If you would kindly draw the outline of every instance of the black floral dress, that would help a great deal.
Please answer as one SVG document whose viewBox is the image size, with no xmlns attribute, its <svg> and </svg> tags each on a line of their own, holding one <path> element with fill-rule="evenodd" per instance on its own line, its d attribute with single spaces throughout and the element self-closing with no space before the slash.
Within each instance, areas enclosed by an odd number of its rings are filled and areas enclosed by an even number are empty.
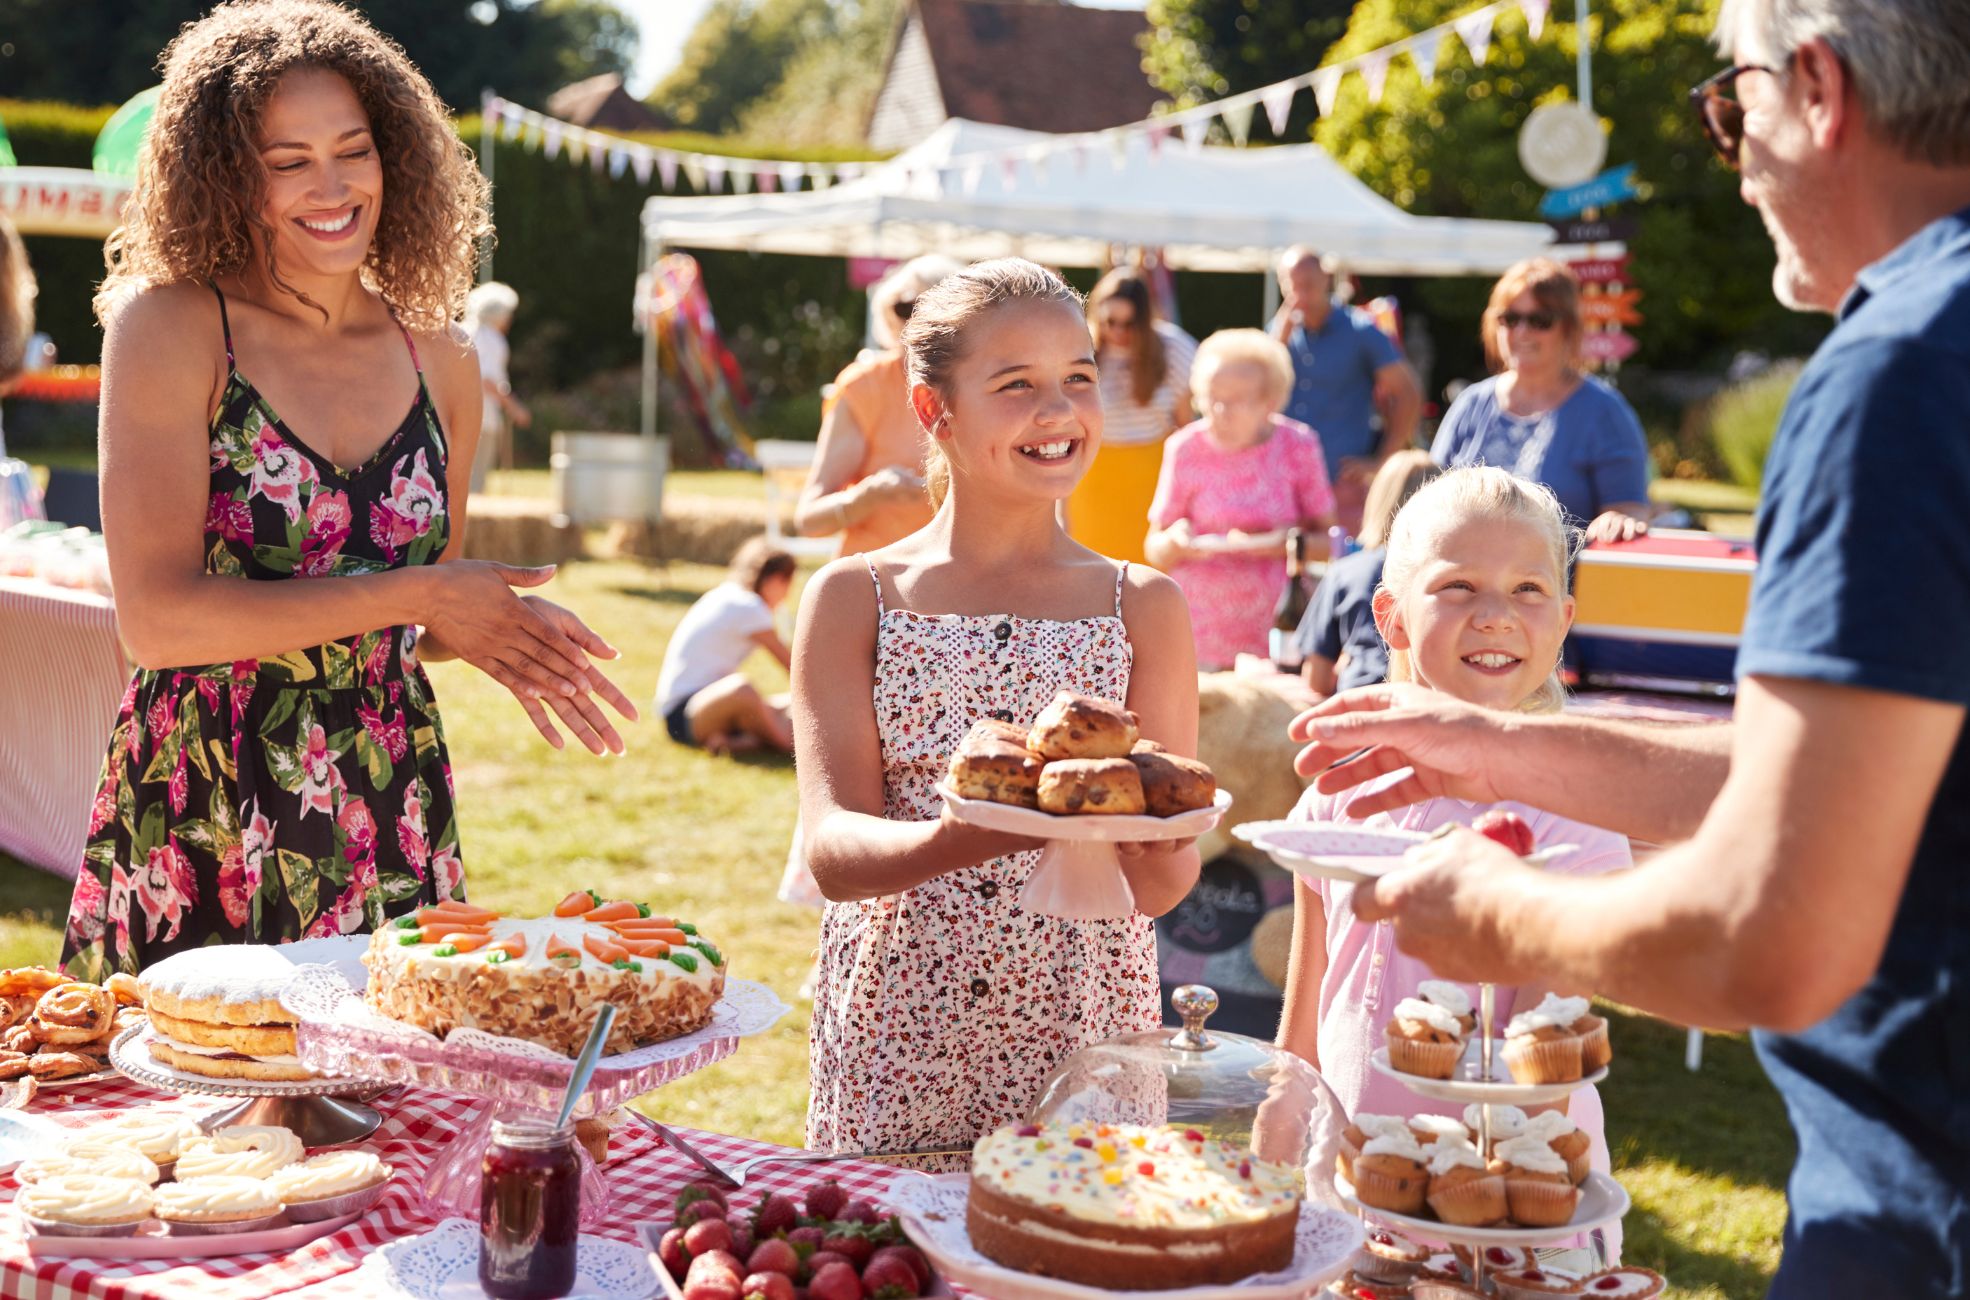
<svg viewBox="0 0 1970 1300">
<path fill-rule="evenodd" d="M 273 943 L 365 930 L 419 905 L 464 894 L 449 764 L 432 690 L 414 655 L 415 629 L 400 625 L 256 660 L 135 673 L 114 728 L 67 923 L 62 962 L 82 979 L 138 970 L 178 951 L 215 942 Z M 403 422 L 368 463 L 346 472 L 309 448 L 236 369 L 227 321 L 228 384 L 210 428 L 210 491 L 205 531 L 206 572 L 244 580 L 330 580 L 437 562 L 449 538 L 445 437 L 418 365 L 419 393 Z"/>
</svg>

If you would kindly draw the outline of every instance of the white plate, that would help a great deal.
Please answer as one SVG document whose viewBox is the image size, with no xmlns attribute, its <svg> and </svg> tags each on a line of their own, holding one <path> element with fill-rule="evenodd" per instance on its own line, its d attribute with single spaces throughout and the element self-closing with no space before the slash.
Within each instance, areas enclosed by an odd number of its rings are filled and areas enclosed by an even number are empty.
<svg viewBox="0 0 1970 1300">
<path fill-rule="evenodd" d="M 1631 1208 L 1630 1196 L 1620 1184 L 1606 1174 L 1591 1172 L 1579 1187 L 1580 1195 L 1573 1218 L 1567 1224 L 1552 1228 L 1504 1227 L 1461 1227 L 1430 1218 L 1398 1214 L 1359 1203 L 1351 1183 L 1339 1174 L 1335 1174 L 1335 1188 L 1345 1201 L 1373 1218 L 1405 1233 L 1477 1246 L 1499 1245 L 1536 1246 L 1566 1239 L 1619 1220 Z"/>
<path fill-rule="evenodd" d="M 68 1133 L 63 1127 L 41 1116 L 14 1110 L 0 1110 L 0 1174 L 6 1174 L 24 1160 L 54 1151 L 66 1140 Z"/>
<path fill-rule="evenodd" d="M 1152 1295 L 1161 1300 L 1302 1300 L 1343 1272 L 1362 1243 L 1364 1233 L 1357 1217 L 1310 1202 L 1302 1202 L 1293 1265 L 1285 1272 L 1252 1276 L 1227 1286 L 1119 1293 L 1021 1272 L 989 1260 L 972 1247 L 965 1226 L 970 1177 L 964 1173 L 930 1176 L 908 1172 L 890 1183 L 883 1200 L 899 1215 L 909 1236 L 942 1275 L 978 1294 L 998 1300 L 1102 1300 L 1115 1294 Z"/>
<path fill-rule="evenodd" d="M 366 1286 L 363 1294 L 414 1300 L 483 1300 L 477 1276 L 481 1238 L 477 1223 L 452 1217 L 425 1234 L 389 1243 L 367 1256 L 358 1272 Z M 659 1284 L 645 1250 L 629 1243 L 582 1234 L 577 1243 L 577 1276 L 568 1300 L 649 1300 L 659 1294 Z"/>
<path fill-rule="evenodd" d="M 1194 838 L 1214 828 L 1232 803 L 1231 793 L 1219 787 L 1212 806 L 1166 818 L 1143 815 L 1059 815 L 990 801 L 964 798 L 940 785 L 937 790 L 959 820 L 985 829 L 1049 840 L 1112 843 L 1160 841 Z"/>
<path fill-rule="evenodd" d="M 1401 866 L 1404 853 L 1432 838 L 1429 833 L 1390 828 L 1372 828 L 1350 823 L 1283 821 L 1246 822 L 1232 829 L 1233 836 L 1267 853 L 1278 864 L 1302 877 L 1360 884 Z M 1527 863 L 1542 867 L 1577 850 L 1574 844 L 1545 846 L 1524 858 Z"/>
<path fill-rule="evenodd" d="M 1489 1083 L 1481 1079 L 1480 1043 L 1475 1039 L 1468 1043 L 1456 1077 L 1444 1081 L 1398 1071 L 1390 1065 L 1387 1047 L 1377 1048 L 1370 1058 L 1373 1070 L 1399 1082 L 1410 1091 L 1427 1098 L 1452 1102 L 1528 1106 L 1557 1102 L 1582 1087 L 1602 1082 L 1610 1072 L 1606 1065 L 1577 1081 L 1546 1084 L 1522 1084 L 1513 1080 L 1503 1058 L 1504 1039 L 1493 1039 L 1492 1079 Z"/>
</svg>

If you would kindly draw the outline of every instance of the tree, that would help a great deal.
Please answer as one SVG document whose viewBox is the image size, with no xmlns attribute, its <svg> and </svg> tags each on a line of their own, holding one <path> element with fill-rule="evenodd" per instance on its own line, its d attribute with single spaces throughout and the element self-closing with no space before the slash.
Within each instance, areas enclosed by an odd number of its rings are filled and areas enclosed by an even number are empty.
<svg viewBox="0 0 1970 1300">
<path fill-rule="evenodd" d="M 476 105 L 482 88 L 491 87 L 510 98 L 537 105 L 567 82 L 608 71 L 626 71 L 634 59 L 638 36 L 634 22 L 604 0 L 479 0 L 475 5 L 464 0 L 350 0 L 380 30 L 397 40 L 451 108 L 462 111 Z M 0 0 L 0 86 L 8 97 L 86 104 L 118 103 L 159 80 L 158 56 L 179 29 L 211 9 L 212 0 Z"/>
<path fill-rule="evenodd" d="M 1608 165 L 1634 163 L 1646 197 L 1622 210 L 1637 217 L 1640 231 L 1628 244 L 1645 323 L 1636 329 L 1642 362 L 1660 368 L 1713 364 L 1737 350 L 1757 346 L 1785 352 L 1808 350 L 1824 327 L 1778 306 L 1769 288 L 1774 252 L 1755 214 L 1739 200 L 1736 176 L 1717 163 L 1687 102 L 1686 90 L 1719 67 L 1710 39 L 1716 0 L 1594 0 L 1589 22 L 1593 38 L 1594 107 L 1609 131 Z M 1557 4 L 1546 32 L 1534 42 L 1517 14 L 1500 17 L 1486 66 L 1476 68 L 1455 37 L 1446 42 L 1434 82 L 1426 87 L 1408 58 L 1396 60 L 1379 105 L 1371 105 L 1361 77 L 1346 77 L 1333 114 L 1318 123 L 1315 137 L 1355 175 L 1406 210 L 1425 215 L 1535 220 L 1543 190 L 1524 173 L 1516 153 L 1518 130 L 1534 106 L 1570 96 L 1575 82 L 1576 30 Z M 1441 23 L 1470 6 L 1443 0 L 1363 0 L 1327 61 L 1338 62 Z M 1475 329 L 1488 281 L 1423 281 L 1416 296 L 1438 321 L 1437 343 L 1465 374 L 1477 370 Z"/>
<path fill-rule="evenodd" d="M 1173 97 L 1180 108 L 1251 90 L 1307 72 L 1320 64 L 1326 51 L 1346 30 L 1353 0 L 1309 0 L 1285 4 L 1275 0 L 1149 0 L 1146 13 L 1151 31 L 1144 38 L 1145 69 L 1152 83 Z M 1283 138 L 1305 140 L 1315 115 L 1311 104 L 1297 101 Z M 1263 115 L 1256 116 L 1255 132 L 1269 130 Z"/>
<path fill-rule="evenodd" d="M 679 65 L 653 92 L 648 101 L 681 128 L 715 135 L 736 132 L 744 112 L 777 85 L 800 50 L 830 38 L 834 31 L 834 12 L 827 0 L 713 0 L 686 40 Z"/>
<path fill-rule="evenodd" d="M 902 0 L 858 0 L 850 8 L 833 10 L 833 35 L 810 43 L 793 56 L 777 83 L 764 96 L 747 107 L 740 117 L 740 130 L 746 137 L 798 146 L 858 144 L 864 137 L 870 112 L 882 83 L 888 46 Z"/>
</svg>

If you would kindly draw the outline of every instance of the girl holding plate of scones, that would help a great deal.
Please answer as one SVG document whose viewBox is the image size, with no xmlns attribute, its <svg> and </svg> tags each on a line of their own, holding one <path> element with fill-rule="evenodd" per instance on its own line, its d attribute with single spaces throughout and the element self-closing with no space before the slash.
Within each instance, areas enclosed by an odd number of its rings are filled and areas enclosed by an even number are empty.
<svg viewBox="0 0 1970 1300">
<path fill-rule="evenodd" d="M 1198 854 L 1188 841 L 1120 846 L 1138 911 L 1122 919 L 1077 922 L 1025 911 L 1016 900 L 1037 859 L 1037 841 L 963 825 L 946 811 L 936 789 L 958 744 L 981 718 L 1028 728 L 1060 689 L 1115 702 L 1138 714 L 1141 735 L 1183 755 L 1194 753 L 1198 713 L 1193 643 L 1182 594 L 1161 573 L 1100 557 L 1065 534 L 1056 514 L 1099 452 L 1103 424 L 1096 366 L 1077 295 L 1059 276 L 1018 258 L 981 262 L 922 293 L 903 334 L 913 410 L 927 433 L 935 518 L 908 539 L 827 565 L 810 583 L 799 615 L 792 674 L 796 750 L 809 863 L 828 904 L 810 1038 L 811 1086 L 806 1145 L 827 1151 L 960 1147 L 1027 1111 L 1047 1071 L 1085 1043 L 1152 1028 L 1161 1021 L 1153 917 L 1175 906 L 1198 878 Z"/>
<path fill-rule="evenodd" d="M 622 748 L 596 697 L 632 718 L 636 710 L 589 662 L 616 653 L 567 610 L 511 590 L 542 584 L 552 572 L 458 559 L 482 400 L 476 361 L 456 325 L 489 229 L 486 186 L 436 94 L 399 48 L 350 11 L 319 0 L 247 0 L 217 7 L 174 39 L 125 222 L 109 239 L 109 271 L 95 304 L 106 329 L 100 430 L 103 515 L 121 634 L 139 667 L 114 726 L 61 956 L 70 973 L 93 980 L 216 941 L 269 943 L 369 929 L 391 916 L 465 892 L 447 755 L 435 699 L 419 661 L 463 658 L 510 689 L 551 744 L 562 745 L 552 714 L 595 753 Z"/>
<path fill-rule="evenodd" d="M 1506 711 L 1556 712 L 1565 700 L 1556 669 L 1574 605 L 1566 586 L 1571 534 L 1552 491 L 1495 468 L 1450 469 L 1416 492 L 1395 517 L 1372 610 L 1389 652 L 1389 680 L 1420 682 L 1468 702 Z M 1459 1108 L 1421 1098 L 1369 1065 L 1395 1022 L 1409 1023 L 1418 1035 L 1447 1015 L 1452 1035 L 1469 1035 L 1477 988 L 1437 980 L 1426 965 L 1396 948 L 1392 926 L 1355 920 L 1352 883 L 1295 880 L 1295 923 L 1279 1042 L 1320 1069 L 1349 1115 L 1408 1116 L 1431 1104 L 1448 1113 Z M 1404 774 L 1394 773 L 1333 796 L 1309 789 L 1292 815 L 1294 820 L 1359 822 L 1362 826 L 1423 831 L 1475 821 L 1488 808 L 1445 797 L 1358 819 L 1349 805 Z M 1578 845 L 1549 869 L 1595 875 L 1633 865 L 1625 836 L 1509 802 L 1541 845 Z M 1609 1161 L 1598 1094 L 1590 1085 L 1570 1094 L 1570 1124 L 1589 1137 L 1591 1167 L 1606 1172 Z M 1514 1012 L 1531 1012 L 1546 991 L 1499 985 L 1495 995 L 1496 1031 L 1502 1035 Z"/>
</svg>

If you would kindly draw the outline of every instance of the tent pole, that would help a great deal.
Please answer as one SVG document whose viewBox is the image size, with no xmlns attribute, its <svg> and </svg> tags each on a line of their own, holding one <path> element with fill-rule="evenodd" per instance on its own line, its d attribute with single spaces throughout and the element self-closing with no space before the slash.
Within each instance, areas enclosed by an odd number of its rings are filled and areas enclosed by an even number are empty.
<svg viewBox="0 0 1970 1300">
<path fill-rule="evenodd" d="M 1577 68 L 1579 104 L 1591 110 L 1592 105 L 1592 79 L 1590 59 L 1590 31 L 1588 19 L 1589 0 L 1576 0 L 1576 19 Z"/>
<path fill-rule="evenodd" d="M 657 321 L 648 301 L 639 305 L 646 315 L 643 343 L 640 434 L 646 439 L 654 440 L 657 432 L 658 368 Z M 647 235 L 640 242 L 638 285 L 643 285 L 647 299 L 654 299 L 654 281 L 645 282 L 644 276 L 652 274 L 657 259 L 656 247 Z"/>
</svg>

